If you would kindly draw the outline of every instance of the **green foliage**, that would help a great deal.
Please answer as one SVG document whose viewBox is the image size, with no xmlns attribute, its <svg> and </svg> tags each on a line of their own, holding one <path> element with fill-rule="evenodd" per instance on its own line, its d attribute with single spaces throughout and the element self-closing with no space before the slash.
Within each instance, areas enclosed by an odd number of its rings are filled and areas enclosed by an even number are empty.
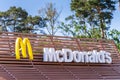
<svg viewBox="0 0 120 80">
<path fill-rule="evenodd" d="M 0 24 L 1 28 L 3 31 L 7 31 L 7 28 L 9 20 L 8 18 L 9 14 L 6 12 L 0 12 Z"/>
<path fill-rule="evenodd" d="M 72 16 L 70 16 L 66 18 L 66 22 L 64 23 L 63 21 L 61 24 L 59 27 L 59 28 L 63 34 L 63 35 L 67 36 L 80 37 L 88 37 L 89 33 L 88 35 L 88 31 L 87 28 L 84 22 L 83 23 L 77 19 L 73 14 Z"/>
<path fill-rule="evenodd" d="M 3 12 L 0 12 L 0 26 L 2 27 L 2 31 L 8 31 L 8 29 L 6 28 L 8 28 L 13 32 L 21 32 L 28 33 L 32 32 L 33 33 L 38 30 L 40 29 L 38 28 L 43 28 L 45 25 L 45 20 L 38 16 L 34 16 L 33 18 L 33 16 L 29 16 L 27 12 L 23 9 L 20 7 L 16 8 L 18 7 L 12 6 L 14 7 L 10 7 L 7 11 Z M 35 28 L 37 25 L 37 29 Z"/>
<path fill-rule="evenodd" d="M 80 20 L 76 17 L 73 15 L 71 16 L 70 16 L 66 18 L 66 22 L 64 23 L 63 21 L 59 27 L 60 28 L 62 33 L 64 34 L 62 35 L 69 36 L 70 36 L 82 38 L 101 38 L 100 32 L 101 33 L 99 28 L 93 27 L 89 27 L 89 29 L 86 25 L 88 24 L 85 24 L 85 22 L 81 20 Z"/>
<path fill-rule="evenodd" d="M 90 28 L 89 30 L 90 36 L 89 34 L 89 38 L 94 38 L 98 39 L 101 38 L 101 33 L 99 28 Z"/>
<path fill-rule="evenodd" d="M 42 27 L 41 24 L 42 24 L 46 25 L 44 23 L 40 23 L 44 20 L 40 17 L 38 16 L 31 17 L 33 16 L 28 16 L 24 22 L 23 25 L 20 25 L 24 27 L 22 28 L 21 29 L 21 30 L 27 33 L 29 33 L 31 31 L 32 32 L 37 31 L 38 27 L 36 30 L 35 27 L 36 26 L 41 28 Z"/>
<path fill-rule="evenodd" d="M 105 38 L 106 31 L 106 27 L 107 28 L 110 26 L 111 20 L 113 17 L 113 11 L 115 10 L 115 6 L 116 2 L 115 0 L 71 0 L 71 10 L 74 11 L 75 11 L 76 16 L 81 19 L 86 23 L 87 23 L 91 26 L 96 26 L 100 28 L 101 32 L 101 37 L 104 38 Z"/>
<path fill-rule="evenodd" d="M 119 31 L 115 29 L 111 30 L 109 33 L 109 37 L 115 41 L 113 42 L 115 42 L 118 49 L 120 52 L 120 31 Z"/>
<path fill-rule="evenodd" d="M 15 7 L 10 7 L 10 9 L 5 12 L 8 14 L 9 14 L 8 19 L 9 20 L 8 25 L 13 27 L 13 31 L 16 32 L 20 31 L 19 30 L 18 26 L 19 28 L 19 24 L 20 26 L 22 22 L 23 24 L 26 18 L 27 18 L 28 14 L 26 11 L 19 7 L 18 8 L 14 6 Z"/>
</svg>

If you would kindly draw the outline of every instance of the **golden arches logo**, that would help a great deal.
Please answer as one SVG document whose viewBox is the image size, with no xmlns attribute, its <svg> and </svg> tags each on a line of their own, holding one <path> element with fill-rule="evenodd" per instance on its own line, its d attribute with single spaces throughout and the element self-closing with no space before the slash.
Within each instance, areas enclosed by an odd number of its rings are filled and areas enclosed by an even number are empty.
<svg viewBox="0 0 120 80">
<path fill-rule="evenodd" d="M 27 52 L 28 52 L 29 58 L 30 60 L 33 60 L 33 53 L 32 53 L 32 48 L 30 42 L 28 38 L 25 38 L 22 40 L 22 38 L 17 38 L 15 43 L 15 54 L 16 54 L 16 59 L 18 59 L 19 60 L 20 59 L 20 49 L 23 57 L 23 58 L 27 58 Z M 28 51 L 27 51 L 28 50 Z"/>
</svg>

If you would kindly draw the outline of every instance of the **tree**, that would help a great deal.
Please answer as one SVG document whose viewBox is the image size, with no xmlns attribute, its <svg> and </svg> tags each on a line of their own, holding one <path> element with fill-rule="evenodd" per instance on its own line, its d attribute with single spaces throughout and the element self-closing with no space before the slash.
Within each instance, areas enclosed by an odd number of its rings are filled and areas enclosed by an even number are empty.
<svg viewBox="0 0 120 80">
<path fill-rule="evenodd" d="M 71 10 L 74 11 L 75 11 L 76 16 L 80 18 L 81 19 L 83 19 L 83 21 L 90 24 L 90 26 L 98 26 L 100 29 L 101 33 L 101 37 L 104 38 L 105 38 L 106 31 L 106 27 L 107 28 L 110 26 L 111 20 L 113 17 L 113 11 L 115 10 L 115 6 L 116 2 L 115 0 L 71 0 Z"/>
<path fill-rule="evenodd" d="M 86 24 L 85 23 L 81 21 L 73 15 L 71 16 L 70 16 L 65 19 L 66 20 L 65 24 L 63 21 L 59 27 L 60 28 L 62 33 L 64 33 L 62 34 L 66 36 L 79 37 L 89 37 L 89 33 L 86 27 Z"/>
<path fill-rule="evenodd" d="M 115 29 L 111 30 L 108 34 L 110 39 L 113 39 L 116 44 L 117 47 L 120 52 L 120 31 L 119 31 Z"/>
<path fill-rule="evenodd" d="M 41 32 L 43 31 L 39 28 L 43 28 L 45 25 L 45 20 L 44 20 L 39 16 L 32 16 L 28 15 L 28 12 L 27 12 L 23 9 L 20 7 L 16 8 L 18 7 L 12 6 L 14 7 L 10 7 L 7 11 L 1 12 L 0 13 L 0 27 L 2 27 L 2 31 L 9 31 L 8 29 L 13 32 L 20 32 L 29 33 L 33 33 L 37 32 L 37 34 L 40 30 Z"/>
<path fill-rule="evenodd" d="M 9 14 L 6 12 L 0 12 L 0 22 L 1 30 L 3 31 L 7 31 L 8 22 L 9 22 L 8 18 Z"/>
<path fill-rule="evenodd" d="M 9 22 L 9 24 L 8 22 L 9 26 L 12 26 L 13 28 L 14 33 L 15 32 L 19 32 L 20 27 L 21 23 L 22 25 L 26 19 L 28 15 L 28 13 L 20 7 L 16 8 L 18 7 L 12 6 L 14 7 L 10 7 L 10 9 L 5 12 L 9 14 L 8 18 Z"/>
<path fill-rule="evenodd" d="M 100 32 L 99 28 L 91 28 L 88 30 L 89 34 L 89 38 L 94 38 L 98 39 L 101 38 Z"/>
<path fill-rule="evenodd" d="M 58 21 L 58 17 L 60 16 L 60 12 L 58 12 L 56 8 L 55 8 L 53 3 L 48 3 L 45 8 L 40 9 L 39 12 L 41 14 L 43 14 L 43 19 L 46 20 L 46 29 L 49 35 L 55 35 L 56 31 L 57 33 L 58 27 L 57 25 Z"/>
<path fill-rule="evenodd" d="M 62 22 L 60 26 L 59 27 L 61 31 L 62 34 L 63 32 L 63 35 L 68 36 L 70 36 L 80 38 L 101 38 L 101 37 L 100 33 L 99 28 L 95 27 L 93 28 L 91 27 L 87 28 L 86 25 L 88 24 L 83 23 L 85 22 L 78 19 L 78 18 L 73 15 L 71 16 L 70 16 L 65 19 L 66 21 L 67 22 Z"/>
<path fill-rule="evenodd" d="M 44 20 L 39 16 L 30 16 L 32 15 L 28 16 L 23 25 L 22 24 L 23 28 L 21 30 L 24 32 L 31 33 L 29 32 L 36 33 L 37 31 L 37 34 L 40 30 L 42 34 L 43 33 L 41 29 L 39 28 L 44 28 L 45 26 L 46 25 Z M 24 28 L 24 26 L 25 26 L 25 27 Z"/>
</svg>

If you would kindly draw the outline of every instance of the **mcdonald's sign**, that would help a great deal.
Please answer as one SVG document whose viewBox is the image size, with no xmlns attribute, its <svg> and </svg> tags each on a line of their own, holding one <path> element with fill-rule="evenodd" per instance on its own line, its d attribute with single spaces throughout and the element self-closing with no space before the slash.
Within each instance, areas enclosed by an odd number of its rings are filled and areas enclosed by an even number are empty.
<svg viewBox="0 0 120 80">
<path fill-rule="evenodd" d="M 43 62 L 75 62 L 79 63 L 77 62 L 90 63 L 112 63 L 112 58 L 110 53 L 106 51 L 101 50 L 98 52 L 97 50 L 89 51 L 76 51 L 78 50 L 72 51 L 71 49 L 67 49 L 63 48 L 62 50 L 56 50 L 53 48 L 43 48 L 43 53 L 44 51 L 43 58 Z M 16 59 L 18 59 L 19 61 L 20 57 L 20 51 L 21 53 L 23 57 L 23 58 L 27 58 L 27 51 L 28 53 L 29 59 L 32 60 L 33 60 L 33 56 L 32 49 L 30 42 L 28 38 L 24 38 L 22 41 L 22 38 L 17 38 L 16 40 L 15 47 Z"/>
<path fill-rule="evenodd" d="M 15 49 L 16 59 L 19 60 L 20 58 L 20 51 L 21 53 L 23 57 L 23 58 L 27 58 L 27 53 L 28 51 L 28 56 L 30 60 L 33 60 L 33 56 L 32 49 L 30 42 L 28 38 L 24 38 L 22 41 L 22 38 L 17 38 L 15 44 Z"/>
</svg>

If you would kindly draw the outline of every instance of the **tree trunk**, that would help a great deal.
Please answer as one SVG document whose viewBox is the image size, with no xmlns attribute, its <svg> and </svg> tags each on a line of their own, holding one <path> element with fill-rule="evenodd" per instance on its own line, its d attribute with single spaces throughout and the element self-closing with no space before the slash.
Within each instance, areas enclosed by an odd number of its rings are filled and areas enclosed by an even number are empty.
<svg viewBox="0 0 120 80">
<path fill-rule="evenodd" d="M 14 32 L 16 32 L 16 27 L 15 29 L 16 25 L 16 20 L 14 20 L 14 25 L 13 23 L 14 28 Z"/>
<path fill-rule="evenodd" d="M 3 25 L 4 23 L 3 30 L 3 31 L 7 32 L 7 25 L 5 24 L 5 20 L 4 22 Z"/>
<path fill-rule="evenodd" d="M 103 23 L 102 19 L 100 19 L 100 24 L 101 32 L 101 36 L 104 40 L 105 36 L 105 35 Z"/>
</svg>

